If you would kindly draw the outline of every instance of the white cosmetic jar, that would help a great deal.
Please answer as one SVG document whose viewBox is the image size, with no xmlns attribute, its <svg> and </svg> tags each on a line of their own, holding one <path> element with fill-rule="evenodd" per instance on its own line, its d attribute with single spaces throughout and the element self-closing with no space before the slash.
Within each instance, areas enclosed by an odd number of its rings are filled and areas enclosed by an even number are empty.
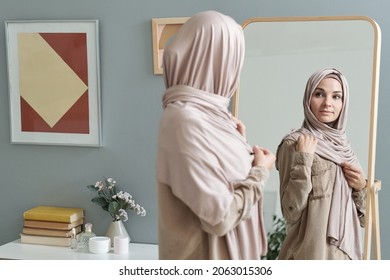
<svg viewBox="0 0 390 280">
<path fill-rule="evenodd" d="M 101 236 L 97 236 L 89 239 L 89 251 L 96 254 L 107 253 L 110 251 L 111 244 L 111 240 L 109 237 Z"/>
</svg>

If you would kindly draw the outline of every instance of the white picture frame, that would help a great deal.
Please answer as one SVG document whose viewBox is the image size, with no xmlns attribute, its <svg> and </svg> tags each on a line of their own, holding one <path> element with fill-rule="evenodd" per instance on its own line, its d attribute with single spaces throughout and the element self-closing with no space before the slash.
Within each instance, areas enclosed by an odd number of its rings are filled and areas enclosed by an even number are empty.
<svg viewBox="0 0 390 280">
<path fill-rule="evenodd" d="M 9 90 L 10 118 L 10 133 L 11 143 L 18 144 L 85 146 L 102 147 L 100 97 L 99 52 L 98 35 L 98 20 L 13 20 L 5 22 L 5 27 Z"/>
</svg>

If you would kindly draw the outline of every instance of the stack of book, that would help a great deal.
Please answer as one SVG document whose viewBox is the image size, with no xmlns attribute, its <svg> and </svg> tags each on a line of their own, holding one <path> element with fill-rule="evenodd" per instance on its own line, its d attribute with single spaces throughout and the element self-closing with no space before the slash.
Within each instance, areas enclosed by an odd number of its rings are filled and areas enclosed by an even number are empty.
<svg viewBox="0 0 390 280">
<path fill-rule="evenodd" d="M 70 246 L 71 238 L 71 232 L 72 228 L 75 228 L 77 234 L 81 232 L 84 219 L 84 210 L 81 208 L 71 208 L 51 206 L 38 206 L 28 210 L 23 213 L 24 221 L 23 229 L 21 235 L 21 243 L 35 244 L 59 246 Z"/>
</svg>

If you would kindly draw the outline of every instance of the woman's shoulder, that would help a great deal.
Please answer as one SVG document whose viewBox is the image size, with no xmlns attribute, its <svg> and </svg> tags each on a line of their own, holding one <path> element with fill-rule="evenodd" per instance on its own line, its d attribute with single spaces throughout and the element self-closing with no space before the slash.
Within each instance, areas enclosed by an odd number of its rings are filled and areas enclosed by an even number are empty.
<svg viewBox="0 0 390 280">
<path fill-rule="evenodd" d="M 182 126 L 195 125 L 201 123 L 203 117 L 201 112 L 183 102 L 174 102 L 176 103 L 169 104 L 165 110 L 164 112 L 164 116 L 167 121 L 172 125 Z"/>
<path fill-rule="evenodd" d="M 286 149 L 291 149 L 293 146 L 295 150 L 296 140 L 289 138 L 284 138 L 284 140 L 283 138 L 278 146 L 277 150 Z"/>
<path fill-rule="evenodd" d="M 290 160 L 287 159 L 291 158 L 295 151 L 296 141 L 292 139 L 288 139 L 284 138 L 278 146 L 277 148 L 276 155 L 276 167 L 279 171 L 280 165 L 283 161 L 285 163 Z"/>
</svg>

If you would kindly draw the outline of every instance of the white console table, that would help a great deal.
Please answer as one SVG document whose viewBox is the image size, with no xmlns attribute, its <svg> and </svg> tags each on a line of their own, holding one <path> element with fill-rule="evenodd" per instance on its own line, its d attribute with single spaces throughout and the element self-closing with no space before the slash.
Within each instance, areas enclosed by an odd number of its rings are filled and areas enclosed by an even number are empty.
<svg viewBox="0 0 390 280">
<path fill-rule="evenodd" d="M 19 239 L 0 246 L 0 259 L 38 260 L 158 260 L 158 245 L 152 244 L 129 243 L 129 254 L 114 254 L 113 249 L 111 249 L 109 253 L 101 254 L 95 254 L 91 253 L 87 250 L 71 249 L 67 247 L 53 246 L 30 244 L 21 244 Z"/>
</svg>

